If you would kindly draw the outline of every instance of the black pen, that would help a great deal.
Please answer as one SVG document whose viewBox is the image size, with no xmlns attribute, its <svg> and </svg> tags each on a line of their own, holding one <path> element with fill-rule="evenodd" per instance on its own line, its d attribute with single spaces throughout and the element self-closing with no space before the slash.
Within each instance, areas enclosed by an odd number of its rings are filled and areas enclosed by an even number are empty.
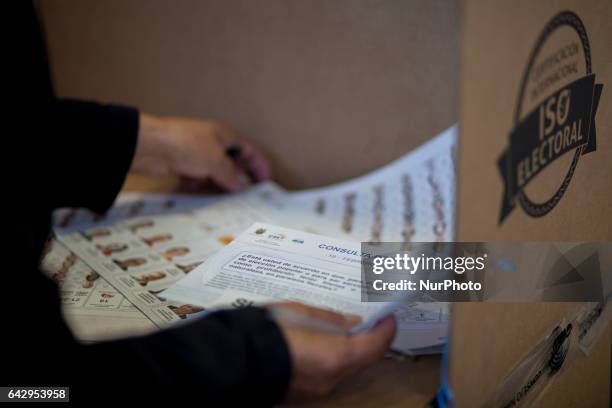
<svg viewBox="0 0 612 408">
<path fill-rule="evenodd" d="M 236 162 L 240 160 L 242 154 L 242 150 L 240 146 L 235 145 L 228 147 L 225 151 L 226 155 Z"/>
<path fill-rule="evenodd" d="M 256 177 L 253 174 L 249 169 L 245 167 L 242 161 L 242 148 L 237 145 L 233 145 L 226 148 L 225 153 L 228 157 L 232 159 L 237 166 L 248 176 L 250 182 L 255 181 Z"/>
</svg>

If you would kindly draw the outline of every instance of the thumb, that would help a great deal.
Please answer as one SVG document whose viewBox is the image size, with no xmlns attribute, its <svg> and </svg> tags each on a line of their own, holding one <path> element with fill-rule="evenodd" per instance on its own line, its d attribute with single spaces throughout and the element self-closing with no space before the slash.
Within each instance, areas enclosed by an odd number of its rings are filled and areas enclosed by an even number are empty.
<svg viewBox="0 0 612 408">
<path fill-rule="evenodd" d="M 383 319 L 372 329 L 364 333 L 356 335 L 350 338 L 349 343 L 349 348 L 351 355 L 350 360 L 356 369 L 362 368 L 367 366 L 381 358 L 389 348 L 394 338 L 397 328 L 397 324 L 394 316 L 390 315 Z"/>
<path fill-rule="evenodd" d="M 238 168 L 234 162 L 229 158 L 223 155 L 210 170 L 210 177 L 221 187 L 229 191 L 240 191 L 249 186 L 250 182 L 248 176 Z"/>
</svg>

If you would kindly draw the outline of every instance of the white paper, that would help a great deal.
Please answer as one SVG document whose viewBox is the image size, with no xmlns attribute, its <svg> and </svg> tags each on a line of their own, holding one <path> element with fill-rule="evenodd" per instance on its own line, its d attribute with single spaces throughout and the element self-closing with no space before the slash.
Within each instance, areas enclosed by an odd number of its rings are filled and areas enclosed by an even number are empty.
<svg viewBox="0 0 612 408">
<path fill-rule="evenodd" d="M 193 306 L 201 302 L 200 274 L 190 271 L 254 222 L 264 221 L 299 230 L 352 241 L 410 241 L 419 242 L 452 240 L 454 235 L 455 177 L 454 159 L 457 129 L 455 125 L 397 160 L 369 174 L 333 186 L 290 193 L 272 182 L 259 183 L 243 193 L 227 196 L 193 196 L 169 194 L 122 194 L 116 205 L 103 218 L 83 209 L 63 209 L 54 214 L 55 230 L 61 241 L 159 327 L 193 316 Z M 427 304 L 412 302 L 397 313 L 400 326 L 398 337 L 411 341 L 409 349 L 427 347 L 444 341 L 448 320 L 448 304 L 437 304 L 439 319 L 425 318 L 436 313 L 421 313 Z M 218 304 L 240 306 L 251 301 L 266 301 L 270 298 L 252 293 L 251 300 L 233 299 L 227 293 L 218 298 Z M 179 293 L 180 304 L 173 304 L 158 293 L 176 282 L 181 282 L 165 293 Z M 187 254 L 180 253 L 168 261 L 164 252 L 177 247 L 188 248 Z M 124 262 L 134 258 L 145 258 L 146 264 L 128 266 Z M 154 274 L 161 271 L 166 275 L 158 280 Z M 110 234 L 92 236 L 104 230 Z M 164 240 L 163 235 L 171 235 L 172 239 Z M 123 262 L 126 269 L 116 267 Z"/>
<path fill-rule="evenodd" d="M 228 245 L 209 258 L 189 275 L 161 294 L 167 299 L 199 305 L 207 310 L 222 308 L 233 308 L 285 301 L 294 301 L 318 307 L 361 316 L 363 323 L 353 331 L 357 332 L 369 329 L 380 319 L 398 309 L 398 303 L 361 302 L 361 255 L 359 242 L 342 240 L 257 222 Z M 409 353 L 411 349 L 439 345 L 445 341 L 445 332 L 448 318 L 438 303 L 435 310 L 418 309 L 419 303 L 410 303 L 396 312 L 402 326 L 413 324 L 413 329 L 418 330 L 414 337 L 401 335 L 392 348 Z"/>
<path fill-rule="evenodd" d="M 62 208 L 53 213 L 53 227 L 56 233 L 63 234 L 95 227 L 103 227 L 127 218 L 161 215 L 179 214 L 192 210 L 205 207 L 213 204 L 221 199 L 221 195 L 195 195 L 164 193 L 147 193 L 125 192 L 120 194 L 112 208 L 104 214 L 97 214 L 87 209 L 81 208 Z"/>
<path fill-rule="evenodd" d="M 397 160 L 375 171 L 354 179 L 326 187 L 290 193 L 270 183 L 260 186 L 257 191 L 249 192 L 243 202 L 280 225 L 342 238 L 373 242 L 422 242 L 451 241 L 454 236 L 455 214 L 455 154 L 457 134 L 457 127 L 453 126 Z"/>
</svg>

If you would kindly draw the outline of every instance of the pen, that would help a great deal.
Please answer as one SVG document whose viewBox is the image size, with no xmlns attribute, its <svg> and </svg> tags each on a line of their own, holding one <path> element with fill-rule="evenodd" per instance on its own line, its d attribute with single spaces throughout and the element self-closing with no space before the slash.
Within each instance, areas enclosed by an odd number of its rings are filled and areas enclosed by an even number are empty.
<svg viewBox="0 0 612 408">
<path fill-rule="evenodd" d="M 232 159 L 236 165 L 244 171 L 246 171 L 247 176 L 250 178 L 250 181 L 256 180 L 253 174 L 249 170 L 244 168 L 245 166 L 241 163 L 242 153 L 242 148 L 237 145 L 233 145 L 226 148 L 225 153 L 228 157 Z"/>
<path fill-rule="evenodd" d="M 232 160 L 236 161 L 240 159 L 242 152 L 242 150 L 240 146 L 235 145 L 228 147 L 225 151 L 226 155 L 232 159 Z"/>
</svg>

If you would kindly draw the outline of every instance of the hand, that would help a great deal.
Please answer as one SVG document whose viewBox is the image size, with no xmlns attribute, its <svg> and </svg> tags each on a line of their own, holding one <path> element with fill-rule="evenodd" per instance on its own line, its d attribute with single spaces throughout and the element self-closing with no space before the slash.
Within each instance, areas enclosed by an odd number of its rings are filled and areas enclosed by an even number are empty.
<svg viewBox="0 0 612 408">
<path fill-rule="evenodd" d="M 367 332 L 351 336 L 317 331 L 294 326 L 281 320 L 277 321 L 287 341 L 291 355 L 293 371 L 287 398 L 293 400 L 322 396 L 330 392 L 343 379 L 365 368 L 380 359 L 388 349 L 394 337 L 396 329 L 396 324 L 394 316 L 388 316 Z M 271 306 L 285 308 L 309 317 L 325 321 L 347 330 L 360 322 L 360 317 L 344 315 L 295 303 L 284 303 Z"/>
<path fill-rule="evenodd" d="M 163 176 L 174 175 L 197 180 L 211 179 L 217 184 L 228 191 L 240 191 L 250 184 L 249 174 L 257 181 L 269 179 L 271 175 L 270 165 L 264 154 L 252 144 L 238 135 L 227 126 L 219 122 L 175 117 L 156 117 L 146 114 L 141 114 L 138 142 L 132 165 L 132 170 L 154 176 Z M 227 156 L 226 148 L 239 146 L 241 153 L 237 161 Z"/>
</svg>

